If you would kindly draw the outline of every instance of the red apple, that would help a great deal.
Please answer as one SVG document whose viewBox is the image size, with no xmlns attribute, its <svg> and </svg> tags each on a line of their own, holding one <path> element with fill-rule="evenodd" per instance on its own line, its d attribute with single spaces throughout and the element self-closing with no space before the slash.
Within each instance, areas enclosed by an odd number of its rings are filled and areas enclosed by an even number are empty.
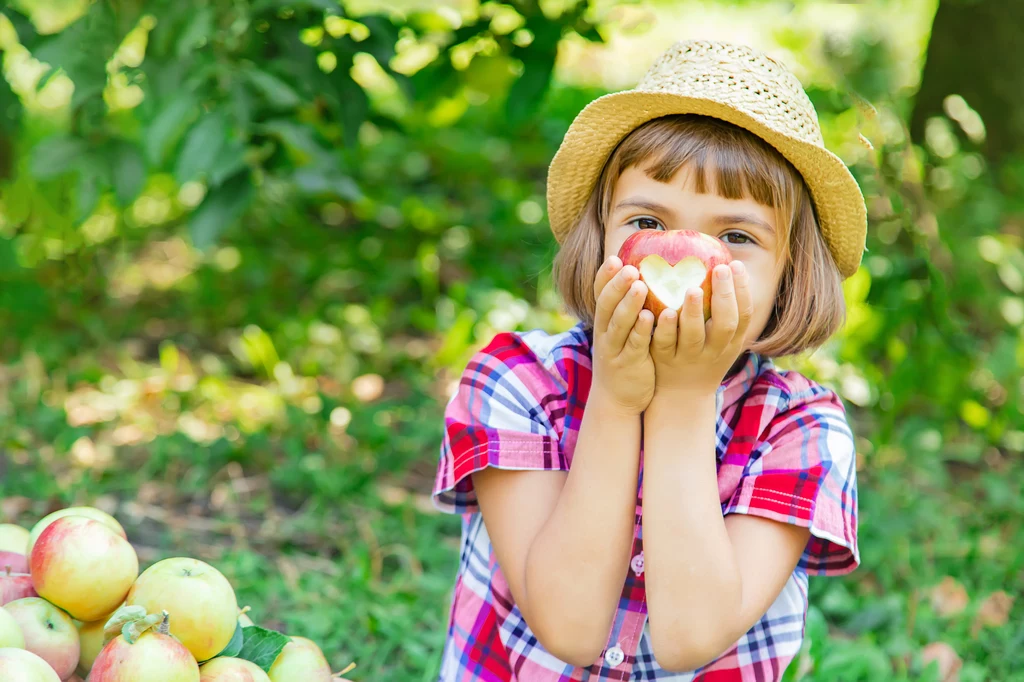
<svg viewBox="0 0 1024 682">
<path fill-rule="evenodd" d="M 106 644 L 94 662 L 88 678 L 89 682 L 200 682 L 199 666 L 186 647 L 169 633 L 167 616 L 159 628 L 154 628 L 142 633 L 134 643 L 130 643 L 120 634 Z"/>
<path fill-rule="evenodd" d="M 79 507 L 69 507 L 54 512 L 48 515 L 35 524 L 29 536 L 26 553 L 30 555 L 32 548 L 44 530 L 52 523 L 58 519 L 67 516 L 84 516 L 100 522 L 112 529 L 123 538 L 127 539 L 126 533 L 121 525 L 115 518 L 103 511 L 93 507 L 81 506 Z"/>
<path fill-rule="evenodd" d="M 13 648 L 1 648 L 0 653 L 0 679 L 4 682 L 60 682 L 60 678 L 48 664 L 37 655 L 23 649 Z"/>
<path fill-rule="evenodd" d="M 0 606 L 19 599 L 39 596 L 34 588 L 31 575 L 27 573 L 17 573 L 4 569 L 0 569 Z"/>
<path fill-rule="evenodd" d="M 656 322 L 665 309 L 682 310 L 687 290 L 691 288 L 701 288 L 704 293 L 704 320 L 709 319 L 711 314 L 712 272 L 717 265 L 729 263 L 733 258 L 727 247 L 718 239 L 700 232 L 688 230 L 659 231 L 643 230 L 635 233 L 626 239 L 620 248 L 618 255 L 624 265 L 632 265 L 638 269 L 641 280 L 648 286 L 648 294 L 643 306 L 654 314 Z"/>
<path fill-rule="evenodd" d="M 21 553 L 0 550 L 0 572 L 21 573 L 29 573 L 27 556 Z"/>
<path fill-rule="evenodd" d="M 25 648 L 43 659 L 49 664 L 62 680 L 68 678 L 75 670 L 79 659 L 80 649 L 78 632 L 71 618 L 65 613 L 44 599 L 36 597 L 16 600 L 7 604 L 3 607 L 17 622 L 25 639 Z"/>
<path fill-rule="evenodd" d="M 30 565 L 33 582 L 39 595 L 68 612 L 75 619 L 85 622 L 97 620 L 115 610 L 124 600 L 138 574 L 138 559 L 133 547 L 118 533 L 103 523 L 83 516 L 72 515 L 59 518 L 46 527 L 39 536 L 31 552 Z"/>
</svg>

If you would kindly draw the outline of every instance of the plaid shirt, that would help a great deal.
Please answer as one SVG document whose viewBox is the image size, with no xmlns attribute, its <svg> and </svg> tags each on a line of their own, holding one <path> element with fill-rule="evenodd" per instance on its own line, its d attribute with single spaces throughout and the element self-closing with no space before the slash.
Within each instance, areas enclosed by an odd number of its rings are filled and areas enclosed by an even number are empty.
<svg viewBox="0 0 1024 682">
<path fill-rule="evenodd" d="M 833 392 L 794 372 L 777 370 L 770 360 L 750 353 L 741 369 L 719 387 L 717 433 L 718 487 L 723 514 L 750 514 L 811 529 L 811 537 L 794 572 L 766 614 L 729 650 L 696 672 L 668 673 L 654 660 L 647 625 L 641 525 L 643 462 L 641 447 L 632 560 L 604 652 L 592 665 L 583 669 L 564 662 L 547 652 L 523 619 L 500 569 L 479 510 L 471 474 L 490 466 L 510 470 L 569 470 L 591 383 L 591 332 L 581 325 L 557 336 L 538 331 L 499 334 L 471 359 L 445 412 L 445 429 L 433 494 L 434 505 L 444 512 L 462 514 L 461 556 L 451 607 L 439 682 L 557 682 L 573 680 L 637 680 L 727 682 L 778 680 L 803 643 L 809 575 L 843 575 L 858 567 L 855 447 L 841 402 Z"/>
</svg>

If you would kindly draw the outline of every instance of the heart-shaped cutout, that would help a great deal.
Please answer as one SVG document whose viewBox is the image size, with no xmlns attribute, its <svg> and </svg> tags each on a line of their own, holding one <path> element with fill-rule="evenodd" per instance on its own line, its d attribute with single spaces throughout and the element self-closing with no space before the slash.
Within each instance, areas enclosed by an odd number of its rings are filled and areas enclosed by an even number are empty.
<svg viewBox="0 0 1024 682">
<path fill-rule="evenodd" d="M 639 266 L 639 273 L 653 295 L 668 308 L 678 310 L 682 308 L 687 289 L 701 287 L 707 276 L 707 267 L 701 259 L 692 256 L 684 258 L 671 266 L 663 257 L 656 253 L 643 258 Z"/>
</svg>

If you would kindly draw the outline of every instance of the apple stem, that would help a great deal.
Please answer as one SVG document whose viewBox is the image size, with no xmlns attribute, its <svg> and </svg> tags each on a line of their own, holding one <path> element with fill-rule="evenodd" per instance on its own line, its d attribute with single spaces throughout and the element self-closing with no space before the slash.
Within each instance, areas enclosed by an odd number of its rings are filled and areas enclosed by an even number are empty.
<svg viewBox="0 0 1024 682">
<path fill-rule="evenodd" d="M 163 609 L 162 614 L 163 618 L 158 628 L 158 633 L 165 635 L 170 635 L 169 620 L 169 612 Z"/>
<path fill-rule="evenodd" d="M 334 674 L 333 678 L 338 678 L 343 675 L 349 672 L 358 666 L 355 662 L 351 662 L 347 667 L 337 673 Z"/>
<path fill-rule="evenodd" d="M 7 576 L 10 576 L 12 572 L 12 568 L 11 565 L 7 564 L 6 566 L 5 564 L 5 569 Z"/>
</svg>

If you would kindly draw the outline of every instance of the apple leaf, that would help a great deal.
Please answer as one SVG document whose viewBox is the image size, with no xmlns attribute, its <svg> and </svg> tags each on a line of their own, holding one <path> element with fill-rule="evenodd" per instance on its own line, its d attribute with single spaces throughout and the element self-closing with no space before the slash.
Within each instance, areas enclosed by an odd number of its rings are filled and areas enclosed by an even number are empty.
<svg viewBox="0 0 1024 682">
<path fill-rule="evenodd" d="M 234 633 L 231 639 L 224 649 L 213 658 L 222 657 L 237 657 L 242 650 L 245 637 L 241 623 L 237 623 Z"/>
<path fill-rule="evenodd" d="M 104 627 L 104 642 L 107 642 L 122 633 L 124 626 L 132 622 L 145 618 L 148 614 L 143 606 L 124 606 L 117 610 L 109 619 Z"/>
<path fill-rule="evenodd" d="M 142 634 L 161 623 L 161 621 L 165 620 L 163 614 L 149 614 L 143 618 L 129 621 L 124 623 L 121 633 L 125 640 L 130 644 L 134 644 Z"/>
<path fill-rule="evenodd" d="M 202 249 L 214 244 L 221 233 L 239 219 L 251 202 L 254 195 L 253 186 L 247 171 L 236 175 L 219 186 L 212 189 L 193 213 L 189 220 L 189 230 L 196 248 Z"/>
<path fill-rule="evenodd" d="M 279 632 L 256 626 L 248 626 L 243 628 L 244 641 L 241 649 L 236 657 L 252 662 L 268 673 L 278 656 L 291 639 Z"/>
</svg>

